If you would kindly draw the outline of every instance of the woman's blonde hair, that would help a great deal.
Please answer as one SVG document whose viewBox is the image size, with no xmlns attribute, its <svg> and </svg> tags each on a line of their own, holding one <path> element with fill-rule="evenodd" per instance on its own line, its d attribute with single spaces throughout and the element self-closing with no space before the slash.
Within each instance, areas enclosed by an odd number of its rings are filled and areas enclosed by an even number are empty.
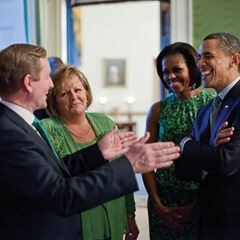
<svg viewBox="0 0 240 240">
<path fill-rule="evenodd" d="M 92 91 L 88 81 L 84 74 L 74 66 L 72 65 L 63 64 L 51 77 L 54 85 L 54 88 L 49 91 L 47 101 L 48 106 L 47 108 L 51 116 L 59 116 L 59 111 L 56 99 L 56 93 L 61 84 L 62 84 L 63 80 L 68 79 L 74 77 L 78 77 L 83 86 L 86 91 L 87 101 L 87 108 L 92 104 L 93 98 Z"/>
</svg>

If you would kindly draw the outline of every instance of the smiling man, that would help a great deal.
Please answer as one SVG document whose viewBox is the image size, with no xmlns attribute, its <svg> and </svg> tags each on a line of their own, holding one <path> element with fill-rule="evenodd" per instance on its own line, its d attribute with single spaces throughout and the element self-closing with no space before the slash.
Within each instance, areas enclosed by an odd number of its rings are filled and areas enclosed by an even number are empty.
<svg viewBox="0 0 240 240">
<path fill-rule="evenodd" d="M 154 169 L 171 165 L 174 159 L 179 158 L 179 147 L 175 147 L 173 142 L 162 142 L 145 144 L 149 137 L 149 133 L 137 141 L 135 135 L 130 132 L 116 134 L 116 127 L 100 138 L 97 143 L 60 158 L 56 156 L 50 142 L 47 137 L 46 130 L 38 124 L 38 129 L 32 112 L 47 106 L 46 100 L 48 92 L 54 86 L 50 76 L 50 68 L 47 58 L 46 50 L 42 47 L 28 44 L 14 44 L 0 51 L 0 95 L 2 99 L 0 105 L 0 238 L 4 240 L 83 240 L 81 225 L 80 213 L 91 208 L 108 201 L 138 190 L 135 173 L 143 173 Z M 108 160 L 116 157 L 118 158 L 109 164 Z"/>
<path fill-rule="evenodd" d="M 200 47 L 198 67 L 201 72 L 204 87 L 215 89 L 220 102 L 214 111 L 217 111 L 214 125 L 210 120 L 213 110 L 213 104 L 215 100 L 204 106 L 199 112 L 194 125 L 193 130 L 189 138 L 184 138 L 180 143 L 182 155 L 177 163 L 176 161 L 176 173 L 179 178 L 187 180 L 197 179 L 201 182 L 199 197 L 199 220 L 198 233 L 199 239 L 216 240 L 214 239 L 231 240 L 239 240 L 240 232 L 240 146 L 240 70 L 240 42 L 236 37 L 228 33 L 213 33 L 204 38 Z M 214 140 L 221 125 L 227 121 L 235 130 L 230 142 L 214 147 Z"/>
</svg>

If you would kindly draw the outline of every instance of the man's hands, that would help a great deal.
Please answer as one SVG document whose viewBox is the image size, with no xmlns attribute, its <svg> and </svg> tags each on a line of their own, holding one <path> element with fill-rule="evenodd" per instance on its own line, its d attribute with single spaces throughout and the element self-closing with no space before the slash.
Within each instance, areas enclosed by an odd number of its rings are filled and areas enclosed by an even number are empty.
<svg viewBox="0 0 240 240">
<path fill-rule="evenodd" d="M 228 126 L 228 122 L 226 122 L 218 129 L 218 133 L 215 139 L 214 140 L 214 146 L 216 147 L 220 145 L 230 141 L 230 136 L 232 136 L 233 135 L 234 129 L 233 127 L 225 128 Z"/>
<path fill-rule="evenodd" d="M 117 127 L 115 126 L 112 131 L 111 131 L 100 139 L 98 143 L 98 146 L 102 154 L 105 159 L 110 159 L 118 156 L 125 153 L 125 154 L 132 166 L 135 173 L 145 173 L 153 170 L 159 168 L 170 166 L 174 162 L 172 161 L 180 156 L 180 148 L 175 146 L 173 142 L 166 142 L 146 143 L 149 138 L 150 134 L 147 132 L 144 137 L 137 140 L 137 136 L 132 132 L 122 132 L 116 135 Z"/>
<path fill-rule="evenodd" d="M 146 142 L 149 138 L 150 134 L 147 132 L 144 137 L 140 138 L 137 142 L 133 144 L 125 154 L 132 166 L 135 173 L 145 173 L 153 170 L 159 168 L 163 168 L 172 165 L 174 159 L 178 158 L 180 155 L 180 148 L 174 146 L 174 143 L 170 142 L 163 142 L 149 143 L 145 144 Z"/>
<path fill-rule="evenodd" d="M 137 136 L 132 132 L 122 132 L 117 134 L 116 132 L 117 130 L 117 126 L 115 126 L 111 131 L 100 139 L 98 143 L 98 146 L 103 156 L 106 160 L 113 158 L 125 153 L 133 143 L 137 141 Z"/>
</svg>

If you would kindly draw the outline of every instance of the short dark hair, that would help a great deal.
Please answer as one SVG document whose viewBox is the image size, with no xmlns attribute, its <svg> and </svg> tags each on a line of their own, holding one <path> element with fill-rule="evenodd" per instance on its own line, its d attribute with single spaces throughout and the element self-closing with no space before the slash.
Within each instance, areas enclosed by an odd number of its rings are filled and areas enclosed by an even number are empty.
<svg viewBox="0 0 240 240">
<path fill-rule="evenodd" d="M 232 55 L 232 54 L 236 53 L 240 54 L 240 41 L 237 37 L 232 34 L 223 32 L 220 32 L 216 33 L 212 33 L 206 36 L 202 41 L 214 39 L 218 40 L 218 47 L 222 50 L 228 55 Z M 240 73 L 240 62 L 238 66 L 238 70 Z"/>
<path fill-rule="evenodd" d="M 198 58 L 198 54 L 197 52 L 190 44 L 182 42 L 178 42 L 171 44 L 164 47 L 160 53 L 157 58 L 157 62 L 156 69 L 157 67 L 157 72 L 164 86 L 168 89 L 170 89 L 168 85 L 165 81 L 163 77 L 163 75 L 162 62 L 165 57 L 169 55 L 181 54 L 185 60 L 189 71 L 190 80 L 190 84 L 188 85 L 192 86 L 195 84 L 196 88 L 201 86 L 202 82 L 201 78 L 201 74 L 197 66 Z"/>
<path fill-rule="evenodd" d="M 61 58 L 54 56 L 52 57 L 48 57 L 48 60 L 51 70 L 50 76 L 51 75 L 59 68 L 64 64 Z"/>
<path fill-rule="evenodd" d="M 24 77 L 28 74 L 32 75 L 33 80 L 38 81 L 40 76 L 41 66 L 40 62 L 40 58 L 46 58 L 46 50 L 42 47 L 34 45 L 28 44 L 14 44 L 0 51 L 0 96 L 4 96 L 10 94 L 16 93 L 22 86 L 22 81 Z"/>
</svg>

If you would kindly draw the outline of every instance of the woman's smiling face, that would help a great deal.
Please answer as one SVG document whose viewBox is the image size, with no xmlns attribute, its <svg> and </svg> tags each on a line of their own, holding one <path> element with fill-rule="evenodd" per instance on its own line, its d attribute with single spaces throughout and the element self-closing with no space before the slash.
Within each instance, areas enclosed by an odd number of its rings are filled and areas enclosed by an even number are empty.
<svg viewBox="0 0 240 240">
<path fill-rule="evenodd" d="M 164 80 L 168 85 L 172 92 L 176 94 L 180 94 L 185 91 L 189 89 L 190 79 L 188 65 L 187 67 L 186 61 L 182 54 L 178 53 L 174 54 L 172 54 L 168 55 L 163 58 L 162 63 L 163 78 Z"/>
<path fill-rule="evenodd" d="M 56 90 L 56 99 L 58 107 L 59 113 L 59 114 L 62 118 L 80 114 L 84 114 L 87 107 L 87 96 L 86 91 L 83 86 L 80 80 L 77 76 L 70 76 L 70 77 L 63 80 L 62 82 Z"/>
</svg>

